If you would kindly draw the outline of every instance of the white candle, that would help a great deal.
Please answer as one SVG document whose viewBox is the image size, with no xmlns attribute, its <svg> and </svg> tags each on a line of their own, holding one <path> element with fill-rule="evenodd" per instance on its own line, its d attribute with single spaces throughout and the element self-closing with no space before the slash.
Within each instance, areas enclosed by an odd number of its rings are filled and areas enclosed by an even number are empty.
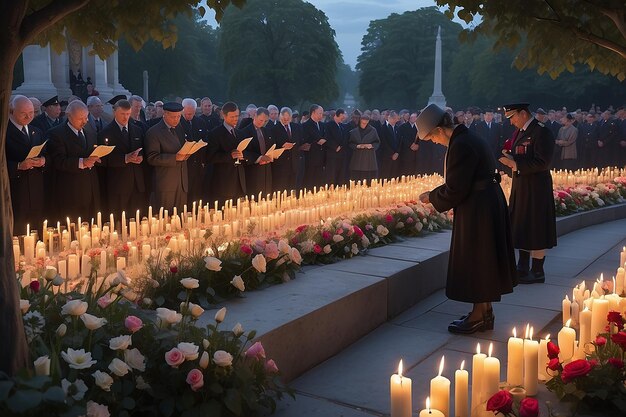
<svg viewBox="0 0 626 417">
<path fill-rule="evenodd" d="M 575 330 L 570 327 L 570 321 L 568 320 L 564 327 L 559 331 L 558 336 L 558 343 L 560 351 L 559 356 L 559 360 L 562 362 L 569 362 L 573 356 L 574 352 L 574 343 L 576 336 Z"/>
<path fill-rule="evenodd" d="M 564 324 L 570 319 L 571 307 L 571 303 L 567 295 L 566 295 L 562 302 L 562 324 Z"/>
<path fill-rule="evenodd" d="M 102 229 L 102 217 L 101 212 L 97 212 L 97 225 L 99 229 Z"/>
<path fill-rule="evenodd" d="M 33 259 L 35 255 L 35 247 L 34 236 L 30 235 L 25 235 L 24 238 L 24 254 L 27 262 L 32 262 Z"/>
<path fill-rule="evenodd" d="M 483 379 L 484 367 L 484 362 L 486 358 L 485 354 L 481 353 L 479 342 L 477 345 L 477 353 L 473 355 L 472 368 L 472 381 L 471 404 L 471 411 L 472 415 L 474 415 L 476 408 L 481 404 L 483 395 L 482 394 Z"/>
<path fill-rule="evenodd" d="M 603 298 L 594 299 L 592 311 L 591 325 L 590 340 L 595 340 L 599 333 L 604 333 L 605 329 L 608 324 L 607 316 L 609 309 L 609 301 Z"/>
<path fill-rule="evenodd" d="M 571 311 L 572 327 L 577 328 L 579 324 L 579 315 L 580 309 L 579 305 L 577 301 L 573 300 L 571 306 Z"/>
<path fill-rule="evenodd" d="M 420 411 L 419 416 L 420 417 L 444 417 L 444 415 L 441 411 L 434 409 L 433 410 L 430 406 L 430 397 L 427 397 L 426 402 L 426 408 Z"/>
<path fill-rule="evenodd" d="M 105 276 L 106 272 L 107 262 L 107 254 L 106 250 L 102 250 L 100 253 L 100 257 L 99 274 L 101 276 Z"/>
<path fill-rule="evenodd" d="M 468 371 L 464 369 L 465 360 L 461 362 L 460 369 L 455 371 L 455 417 L 469 417 L 468 379 L 469 379 Z"/>
<path fill-rule="evenodd" d="M 67 279 L 67 261 L 65 260 L 62 260 L 58 261 L 58 272 L 59 274 L 64 280 Z"/>
<path fill-rule="evenodd" d="M 89 277 L 90 276 L 91 268 L 91 259 L 89 255 L 83 255 L 81 261 L 81 276 L 85 278 Z"/>
<path fill-rule="evenodd" d="M 122 241 L 125 242 L 127 241 L 127 237 L 126 218 L 125 211 L 122 211 L 121 228 Z"/>
<path fill-rule="evenodd" d="M 122 257 L 118 257 L 116 261 L 116 265 L 117 271 L 120 271 L 125 269 L 126 267 L 126 258 Z"/>
<path fill-rule="evenodd" d="M 524 352 L 524 386 L 527 396 L 534 396 L 537 394 L 538 380 L 538 352 L 539 342 L 532 340 L 533 334 L 533 329 L 531 326 L 528 338 L 524 340 L 524 344 L 523 348 Z"/>
<path fill-rule="evenodd" d="M 580 330 L 579 343 L 579 347 L 584 350 L 586 349 L 586 345 L 591 341 L 591 331 L 592 313 L 586 306 L 580 314 L 580 319 L 579 321 L 580 325 L 579 332 Z"/>
<path fill-rule="evenodd" d="M 513 328 L 513 336 L 509 338 L 507 347 L 508 349 L 507 372 L 507 384 L 512 387 L 517 386 L 521 386 L 523 382 L 523 357 L 524 359 L 523 350 L 523 340 L 516 335 L 516 328 Z"/>
<path fill-rule="evenodd" d="M 438 375 L 431 380 L 430 385 L 430 396 L 432 403 L 432 408 L 439 410 L 446 416 L 449 416 L 450 400 L 450 380 L 443 376 L 442 375 L 444 364 L 444 356 L 442 356 L 440 363 Z"/>
<path fill-rule="evenodd" d="M 492 357 L 493 343 L 490 343 L 489 352 L 489 356 L 484 360 L 483 381 L 483 390 L 482 395 L 484 400 L 488 399 L 498 392 L 499 388 L 500 378 L 500 362 L 496 357 Z"/>
<path fill-rule="evenodd" d="M 626 262 L 626 246 L 624 246 L 622 252 L 620 254 L 620 261 L 619 265 L 624 265 Z"/>
<path fill-rule="evenodd" d="M 66 277 L 70 280 L 75 279 L 78 275 L 79 272 L 78 257 L 76 254 L 69 254 L 67 260 L 67 270 L 68 270 L 67 274 L 69 275 Z"/>
<path fill-rule="evenodd" d="M 547 352 L 547 345 L 550 340 L 550 335 L 548 334 L 545 338 L 540 341 L 538 353 L 538 379 L 544 381 L 548 380 L 548 376 L 546 372 L 547 365 L 548 361 Z"/>
<path fill-rule="evenodd" d="M 412 382 L 410 378 L 407 378 L 402 375 L 402 361 L 401 359 L 398 369 L 398 373 L 391 376 L 390 381 L 391 407 L 391 417 L 411 417 L 412 413 L 412 395 L 411 390 Z"/>
<path fill-rule="evenodd" d="M 142 247 L 142 261 L 147 261 L 150 256 L 151 250 L 151 248 L 149 244 L 144 244 Z"/>
<path fill-rule="evenodd" d="M 615 292 L 616 294 L 621 295 L 624 291 L 626 272 L 625 267 L 624 269 L 623 264 L 620 264 L 623 266 L 620 266 L 617 270 L 616 279 Z"/>
<path fill-rule="evenodd" d="M 115 225 L 113 212 L 112 214 L 111 212 L 109 221 L 110 225 L 110 230 L 112 233 L 115 229 Z"/>
</svg>

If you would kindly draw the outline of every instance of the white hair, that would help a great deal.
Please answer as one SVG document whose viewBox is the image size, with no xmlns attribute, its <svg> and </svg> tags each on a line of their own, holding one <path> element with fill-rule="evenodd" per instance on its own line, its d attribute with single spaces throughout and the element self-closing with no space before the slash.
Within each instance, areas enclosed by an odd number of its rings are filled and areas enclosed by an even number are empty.
<svg viewBox="0 0 626 417">
<path fill-rule="evenodd" d="M 183 107 L 192 107 L 195 111 L 197 108 L 197 103 L 194 99 L 190 98 L 184 98 L 181 103 Z"/>
<path fill-rule="evenodd" d="M 87 99 L 87 106 L 97 105 L 102 103 L 99 97 L 95 96 L 89 96 Z"/>
<path fill-rule="evenodd" d="M 29 98 L 23 95 L 16 95 L 11 99 L 9 104 L 10 110 L 14 110 L 20 103 L 28 101 L 30 102 Z"/>
<path fill-rule="evenodd" d="M 267 110 L 270 111 L 274 111 L 274 110 L 278 111 L 279 110 L 278 107 L 272 104 L 271 104 L 267 106 Z"/>
<path fill-rule="evenodd" d="M 72 114 L 77 111 L 80 110 L 88 111 L 86 104 L 84 103 L 80 100 L 75 100 L 71 102 L 70 102 L 67 107 L 65 111 L 66 114 Z"/>
<path fill-rule="evenodd" d="M 293 116 L 293 113 L 291 108 L 287 107 L 282 107 L 280 110 L 280 114 L 288 113 L 291 116 Z"/>
<path fill-rule="evenodd" d="M 257 108 L 257 106 L 253 104 L 249 104 L 246 108 L 246 111 L 252 110 L 256 110 Z"/>
<path fill-rule="evenodd" d="M 137 95 L 131 95 L 129 99 L 128 99 L 132 106 L 133 101 L 137 101 L 142 103 L 142 107 L 144 102 L 142 97 Z"/>
</svg>

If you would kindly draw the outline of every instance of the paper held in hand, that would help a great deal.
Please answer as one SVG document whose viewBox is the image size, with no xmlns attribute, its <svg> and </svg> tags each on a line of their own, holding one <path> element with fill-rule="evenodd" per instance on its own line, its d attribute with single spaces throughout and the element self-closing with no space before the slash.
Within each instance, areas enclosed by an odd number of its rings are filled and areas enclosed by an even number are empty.
<svg viewBox="0 0 626 417">
<path fill-rule="evenodd" d="M 91 154 L 90 153 L 90 157 L 97 157 L 101 158 L 109 154 L 114 150 L 115 146 L 103 145 L 98 145 L 100 146 L 95 147 Z"/>
<path fill-rule="evenodd" d="M 237 150 L 242 152 L 247 148 L 250 143 L 252 139 L 252 137 L 251 137 L 243 139 L 239 144 L 238 143 Z"/>
<path fill-rule="evenodd" d="M 47 141 L 47 139 L 43 144 L 35 146 L 32 147 L 29 152 L 26 158 L 24 159 L 27 159 L 39 157 L 40 154 Z"/>
<path fill-rule="evenodd" d="M 200 140 L 196 142 L 195 141 L 191 141 L 185 142 L 185 143 L 181 149 L 176 153 L 179 155 L 191 155 L 198 151 L 200 149 L 207 145 L 207 143 L 202 140 Z"/>
<path fill-rule="evenodd" d="M 285 149 L 283 148 L 276 149 L 276 145 L 274 143 L 270 148 L 265 154 L 267 156 L 273 159 L 277 159 L 281 156 Z"/>
</svg>

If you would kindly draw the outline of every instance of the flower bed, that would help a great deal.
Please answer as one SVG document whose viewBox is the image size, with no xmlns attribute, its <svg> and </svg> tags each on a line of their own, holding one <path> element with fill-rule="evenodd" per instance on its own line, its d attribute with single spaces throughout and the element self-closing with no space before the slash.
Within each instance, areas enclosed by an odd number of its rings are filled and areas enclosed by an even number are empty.
<svg viewBox="0 0 626 417">
<path fill-rule="evenodd" d="M 579 184 L 575 186 L 561 187 L 555 188 L 554 193 L 555 207 L 557 216 L 564 216 L 605 206 L 624 202 L 626 197 L 626 177 L 616 177 L 613 182 L 604 182 L 593 185 L 587 185 Z"/>
</svg>

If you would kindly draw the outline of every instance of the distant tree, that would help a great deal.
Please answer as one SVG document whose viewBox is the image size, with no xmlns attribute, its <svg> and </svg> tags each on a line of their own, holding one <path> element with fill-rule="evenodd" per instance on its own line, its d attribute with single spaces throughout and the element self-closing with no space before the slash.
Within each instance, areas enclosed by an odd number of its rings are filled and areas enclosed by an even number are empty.
<svg viewBox="0 0 626 417">
<path fill-rule="evenodd" d="M 358 83 L 359 77 L 356 71 L 352 70 L 350 66 L 341 61 L 338 64 L 336 79 L 339 89 L 339 93 L 335 103 L 330 103 L 335 107 L 339 107 L 343 106 L 345 95 L 350 94 L 357 98 L 358 94 Z"/>
<path fill-rule="evenodd" d="M 460 25 L 452 22 L 434 7 L 430 7 L 401 14 L 392 14 L 386 18 L 371 21 L 366 34 L 362 41 L 362 52 L 358 58 L 357 69 L 361 74 L 359 85 L 359 93 L 367 106 L 390 107 L 399 107 L 422 108 L 433 91 L 433 74 L 435 51 L 435 40 L 438 25 L 442 27 L 443 57 L 443 89 L 446 91 L 450 63 L 458 50 L 458 35 L 462 29 Z"/>
<path fill-rule="evenodd" d="M 157 40 L 165 47 L 171 46 L 176 40 L 175 28 L 168 22 L 181 12 L 190 13 L 198 4 L 199 0 L 150 0 L 129 2 L 104 0 L 22 0 L 18 1 L 3 1 L 0 7 L 0 67 L 4 69 L 0 74 L 0 182 L 0 315 L 0 371 L 12 374 L 18 369 L 28 365 L 28 350 L 22 324 L 12 245 L 13 217 L 5 150 L 9 108 L 14 66 L 25 47 L 36 42 L 44 45 L 49 42 L 57 52 L 65 48 L 65 35 L 69 35 L 85 46 L 92 44 L 95 52 L 104 58 L 115 50 L 115 41 L 123 37 L 137 49 L 150 38 Z M 231 3 L 241 5 L 246 0 L 204 0 L 206 4 L 215 10 L 217 20 L 221 17 L 225 8 Z M 204 8 L 199 8 L 200 12 L 204 14 Z"/>
<path fill-rule="evenodd" d="M 564 71 L 574 72 L 576 63 L 584 64 L 593 70 L 612 75 L 622 81 L 626 78 L 626 9 L 624 0 L 589 0 L 581 1 L 559 0 L 437 0 L 438 6 L 448 6 L 446 13 L 450 18 L 457 16 L 468 23 L 472 22 L 475 16 L 480 16 L 481 22 L 475 27 L 465 29 L 462 37 L 466 39 L 481 34 L 493 35 L 495 49 L 506 47 L 514 48 L 522 45 L 515 57 L 515 66 L 519 69 L 536 68 L 540 74 L 546 73 L 555 78 Z"/>
<path fill-rule="evenodd" d="M 227 8 L 220 26 L 219 49 L 229 81 L 229 95 L 232 99 L 251 101 L 255 103 L 300 104 L 306 101 L 326 103 L 335 99 L 339 93 L 336 80 L 337 66 L 340 55 L 335 39 L 335 32 L 331 29 L 326 15 L 311 4 L 300 0 L 249 0 L 243 9 Z"/>
<path fill-rule="evenodd" d="M 171 47 L 164 49 L 161 43 L 151 40 L 145 43 L 141 49 L 137 51 L 125 40 L 119 41 L 119 72 L 121 82 L 130 90 L 141 94 L 143 87 L 143 70 L 149 70 L 149 92 L 151 102 L 170 96 L 183 96 L 200 97 L 208 95 L 215 100 L 224 100 L 226 96 L 225 80 L 223 70 L 217 58 L 217 30 L 212 28 L 197 12 L 190 16 L 185 14 L 177 16 L 172 22 L 177 28 L 178 40 Z"/>
</svg>

